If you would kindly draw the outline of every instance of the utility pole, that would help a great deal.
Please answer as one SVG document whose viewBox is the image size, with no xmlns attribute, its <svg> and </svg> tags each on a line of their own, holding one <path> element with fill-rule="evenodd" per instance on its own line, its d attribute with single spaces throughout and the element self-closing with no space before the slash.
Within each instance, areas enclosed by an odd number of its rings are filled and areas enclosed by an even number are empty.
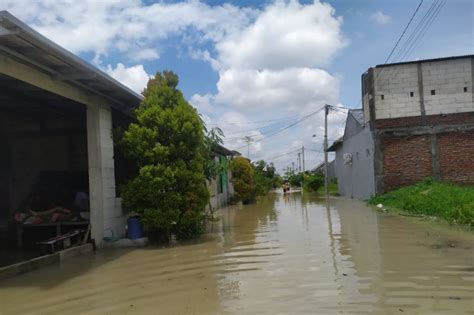
<svg viewBox="0 0 474 315">
<path fill-rule="evenodd" d="M 331 105 L 326 104 L 325 107 L 325 119 L 324 124 L 325 128 L 324 135 L 324 162 L 325 176 L 324 180 L 325 186 L 325 190 L 326 200 L 328 197 L 328 154 L 327 149 L 328 151 L 328 141 L 327 136 L 328 130 L 327 121 L 329 110 L 331 106 Z"/>
<path fill-rule="evenodd" d="M 250 147 L 250 143 L 252 142 L 252 138 L 250 136 L 246 136 L 243 138 L 243 142 L 244 140 L 247 144 L 248 153 L 247 156 L 250 161 L 250 155 L 249 151 Z"/>
<path fill-rule="evenodd" d="M 303 165 L 302 163 L 303 167 L 302 165 L 303 169 L 303 174 L 305 171 L 305 157 L 304 153 L 305 149 L 303 144 L 302 149 L 302 159 Z"/>
<path fill-rule="evenodd" d="M 298 172 L 301 172 L 301 154 L 302 153 L 298 152 Z"/>
<path fill-rule="evenodd" d="M 294 176 L 295 165 L 294 167 L 294 161 L 292 161 L 292 172 Z"/>
</svg>

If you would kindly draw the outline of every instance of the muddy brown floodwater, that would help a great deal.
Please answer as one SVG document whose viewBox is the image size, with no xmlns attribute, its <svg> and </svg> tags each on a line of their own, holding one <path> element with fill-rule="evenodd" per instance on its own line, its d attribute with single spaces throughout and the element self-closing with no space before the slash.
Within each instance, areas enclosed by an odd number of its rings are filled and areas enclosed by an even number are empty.
<svg viewBox="0 0 474 315">
<path fill-rule="evenodd" d="M 209 227 L 209 232 L 198 241 L 168 248 L 152 248 L 129 250 L 102 250 L 93 256 L 83 257 L 0 282 L 0 314 L 259 314 L 327 314 L 338 313 L 415 314 L 474 314 L 474 233 L 462 231 L 418 219 L 378 213 L 361 202 L 342 198 L 331 198 L 329 211 L 322 200 L 308 194 L 293 193 L 288 196 L 273 193 L 251 206 L 225 208 L 220 212 L 221 220 Z"/>
</svg>

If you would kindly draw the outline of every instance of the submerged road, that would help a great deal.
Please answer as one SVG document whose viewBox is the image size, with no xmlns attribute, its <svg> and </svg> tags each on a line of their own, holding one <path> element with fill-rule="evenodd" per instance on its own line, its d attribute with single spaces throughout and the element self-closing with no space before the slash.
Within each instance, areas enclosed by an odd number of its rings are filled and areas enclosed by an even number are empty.
<svg viewBox="0 0 474 315">
<path fill-rule="evenodd" d="M 0 314 L 270 314 L 331 314 L 335 313 L 386 314 L 474 314 L 474 234 L 419 219 L 379 213 L 365 206 L 363 202 L 340 198 L 331 198 L 329 210 L 323 200 L 313 195 L 296 192 L 289 195 L 271 194 L 253 205 L 227 208 L 220 211 L 221 219 L 210 226 L 208 232 L 198 241 L 166 248 L 152 248 L 129 250 L 102 250 L 93 256 L 83 257 L 0 282 Z"/>
</svg>

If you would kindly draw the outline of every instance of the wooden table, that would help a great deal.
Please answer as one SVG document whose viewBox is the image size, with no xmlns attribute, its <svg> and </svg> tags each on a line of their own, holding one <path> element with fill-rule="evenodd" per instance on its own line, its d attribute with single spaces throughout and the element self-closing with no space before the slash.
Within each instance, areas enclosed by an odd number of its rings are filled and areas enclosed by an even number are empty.
<svg viewBox="0 0 474 315">
<path fill-rule="evenodd" d="M 66 221 L 62 222 L 47 223 L 33 224 L 28 224 L 18 223 L 16 227 L 17 239 L 17 247 L 22 249 L 23 245 L 23 233 L 25 228 L 38 228 L 51 227 L 55 227 L 56 231 L 56 237 L 61 235 L 61 227 L 64 226 L 76 226 L 78 227 L 87 226 L 91 223 L 88 221 Z"/>
</svg>

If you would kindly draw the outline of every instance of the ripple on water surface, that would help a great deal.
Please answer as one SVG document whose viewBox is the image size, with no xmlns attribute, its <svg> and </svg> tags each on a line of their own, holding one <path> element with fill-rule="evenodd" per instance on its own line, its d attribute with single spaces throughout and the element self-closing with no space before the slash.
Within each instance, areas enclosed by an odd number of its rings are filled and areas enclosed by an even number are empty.
<svg viewBox="0 0 474 315">
<path fill-rule="evenodd" d="M 199 241 L 166 248 L 152 248 L 129 250 L 100 251 L 91 257 L 83 257 L 7 280 L 0 283 L 0 314 L 214 314 L 233 313 L 244 314 L 267 313 L 293 314 L 300 313 L 377 313 L 474 314 L 474 235 L 417 219 L 380 214 L 368 208 L 361 202 L 340 198 L 331 199 L 329 210 L 322 200 L 312 195 L 296 193 L 288 196 L 273 194 L 262 199 L 256 204 L 243 207 L 230 207 L 220 211 L 221 219 L 208 228 L 210 232 Z"/>
</svg>

